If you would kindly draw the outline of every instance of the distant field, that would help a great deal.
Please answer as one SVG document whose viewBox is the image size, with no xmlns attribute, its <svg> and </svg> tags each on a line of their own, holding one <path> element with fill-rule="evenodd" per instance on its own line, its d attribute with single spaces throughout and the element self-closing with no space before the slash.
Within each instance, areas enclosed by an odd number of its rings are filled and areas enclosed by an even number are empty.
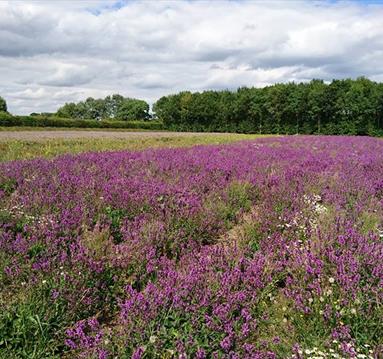
<svg viewBox="0 0 383 359">
<path fill-rule="evenodd" d="M 0 132 L 11 132 L 18 131 L 16 132 L 33 131 L 94 131 L 98 132 L 100 131 L 104 132 L 105 131 L 109 132 L 111 131 L 117 132 L 115 131 L 122 132 L 151 132 L 154 130 L 148 129 L 124 128 L 93 128 L 71 127 L 72 128 L 64 127 L 43 127 L 21 126 L 12 126 L 10 127 L 0 126 Z M 156 130 L 156 132 L 166 132 L 166 130 Z"/>
<path fill-rule="evenodd" d="M 48 158 L 67 153 L 75 153 L 95 151 L 140 150 L 147 148 L 170 147 L 181 147 L 205 144 L 221 144 L 244 140 L 248 140 L 266 136 L 257 135 L 210 133 L 153 132 L 107 131 L 102 130 L 97 131 L 91 130 L 86 131 L 60 130 L 52 131 L 6 131 L 0 132 L 0 161 L 6 161 L 20 159 L 29 159 L 39 157 L 46 157 Z"/>
</svg>

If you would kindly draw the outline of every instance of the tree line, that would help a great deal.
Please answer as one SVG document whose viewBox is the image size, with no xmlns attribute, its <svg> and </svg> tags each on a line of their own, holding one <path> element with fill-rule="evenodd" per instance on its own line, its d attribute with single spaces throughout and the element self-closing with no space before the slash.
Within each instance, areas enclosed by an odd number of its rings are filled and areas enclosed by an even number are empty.
<svg viewBox="0 0 383 359">
<path fill-rule="evenodd" d="M 67 103 L 58 110 L 55 116 L 62 118 L 85 119 L 113 119 L 123 121 L 148 120 L 150 118 L 149 109 L 149 104 L 143 100 L 130 98 L 126 98 L 118 94 L 113 94 L 115 95 L 105 97 L 104 99 L 95 99 L 90 97 L 85 100 L 78 103 Z"/>
<path fill-rule="evenodd" d="M 313 80 L 307 83 L 295 83 L 277 84 L 262 88 L 240 88 L 236 91 L 208 91 L 192 93 L 188 91 L 162 97 L 154 104 L 153 109 L 159 119 L 164 122 L 165 127 L 176 130 L 216 131 L 274 134 L 330 134 L 383 135 L 383 85 L 362 77 L 355 80 L 334 80 L 328 85 L 322 80 Z"/>
<path fill-rule="evenodd" d="M 334 80 L 328 85 L 322 80 L 315 79 L 306 83 L 281 83 L 261 88 L 242 87 L 233 92 L 228 90 L 196 92 L 183 91 L 176 94 L 161 97 L 153 106 L 153 115 L 149 111 L 149 104 L 143 100 L 124 97 L 118 94 L 99 99 L 90 98 L 77 103 L 67 103 L 52 114 L 45 113 L 43 116 L 82 120 L 82 119 L 132 121 L 139 120 L 160 119 L 166 129 L 188 131 L 210 131 L 270 134 L 340 134 L 363 135 L 383 135 L 383 84 L 361 77 L 356 79 Z M 7 103 L 0 97 L 0 112 L 7 112 Z"/>
</svg>

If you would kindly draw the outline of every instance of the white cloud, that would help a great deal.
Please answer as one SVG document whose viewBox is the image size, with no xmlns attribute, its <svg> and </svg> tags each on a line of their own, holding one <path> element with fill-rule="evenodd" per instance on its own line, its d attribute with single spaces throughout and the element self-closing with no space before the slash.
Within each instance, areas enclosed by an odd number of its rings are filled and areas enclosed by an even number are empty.
<svg viewBox="0 0 383 359">
<path fill-rule="evenodd" d="M 330 79 L 364 75 L 376 80 L 383 80 L 383 5 L 352 2 L 280 1 L 213 1 L 209 2 L 173 1 L 130 1 L 118 2 L 102 0 L 86 1 L 36 1 L 0 1 L 0 95 L 7 99 L 9 109 L 15 113 L 27 113 L 35 111 L 53 111 L 66 101 L 78 101 L 89 96 L 97 97 L 115 93 L 141 98 L 153 102 L 162 95 L 186 89 L 195 91 L 213 88 L 235 88 L 239 86 L 264 86 L 275 82 L 304 81 L 314 78 Z"/>
</svg>

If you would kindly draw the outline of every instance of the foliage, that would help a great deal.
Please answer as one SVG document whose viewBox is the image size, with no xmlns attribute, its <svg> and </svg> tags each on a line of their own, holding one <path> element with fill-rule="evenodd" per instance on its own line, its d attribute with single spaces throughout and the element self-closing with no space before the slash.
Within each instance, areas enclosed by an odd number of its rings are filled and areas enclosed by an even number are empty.
<svg viewBox="0 0 383 359">
<path fill-rule="evenodd" d="M 382 139 L 335 136 L 287 136 L 261 139 L 225 145 L 196 146 L 187 148 L 66 155 L 50 160 L 40 159 L 0 163 L 0 357 L 29 358 L 239 358 L 252 359 L 328 357 L 358 358 L 381 358 L 383 302 L 383 182 Z"/>
<path fill-rule="evenodd" d="M 108 96 L 104 99 L 94 99 L 90 97 L 84 101 L 77 103 L 67 103 L 56 112 L 57 117 L 79 119 L 94 119 L 98 120 L 103 119 L 114 119 L 124 121 L 148 120 L 150 118 L 149 111 L 149 106 L 147 102 L 138 99 L 126 98 L 117 94 L 110 96 Z"/>
<path fill-rule="evenodd" d="M 0 112 L 0 126 L 8 127 L 17 126 L 42 127 L 55 127 L 78 128 L 120 128 L 137 129 L 160 130 L 164 129 L 162 123 L 158 121 L 128 121 L 106 120 L 94 120 L 72 119 L 67 118 L 67 119 L 50 116 L 45 116 L 39 115 L 35 116 L 13 116 L 9 114 Z"/>
<path fill-rule="evenodd" d="M 355 80 L 334 80 L 328 85 L 320 80 L 313 80 L 307 83 L 296 83 L 277 84 L 263 88 L 239 88 L 236 92 L 224 91 L 206 91 L 201 93 L 181 92 L 177 94 L 162 97 L 154 104 L 153 109 L 157 117 L 162 120 L 168 129 L 188 131 L 188 130 L 230 132 L 284 134 L 338 134 L 361 135 L 383 135 L 383 84 L 374 82 L 362 77 Z"/>
<path fill-rule="evenodd" d="M 5 100 L 1 97 L 0 98 L 0 113 L 3 112 L 7 112 L 7 105 Z"/>
</svg>

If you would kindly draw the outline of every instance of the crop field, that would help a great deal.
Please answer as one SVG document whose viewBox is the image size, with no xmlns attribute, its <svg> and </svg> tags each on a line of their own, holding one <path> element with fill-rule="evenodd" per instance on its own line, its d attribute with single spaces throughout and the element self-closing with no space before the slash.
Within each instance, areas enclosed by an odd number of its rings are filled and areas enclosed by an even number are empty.
<svg viewBox="0 0 383 359">
<path fill-rule="evenodd" d="M 64 154 L 52 159 L 40 158 L 0 162 L 0 323 L 0 358 L 260 358 L 382 358 L 383 349 L 383 140 L 365 137 L 289 136 L 252 139 L 248 141 L 208 144 L 208 140 L 194 147 L 143 149 L 144 145 L 116 146 L 116 152 L 90 152 L 64 155 L 74 146 L 61 142 L 58 150 L 45 153 L 38 145 L 27 156 L 28 146 L 11 149 L 2 143 L 3 159 L 19 159 Z M 106 150 L 107 145 L 94 149 L 94 142 L 84 150 Z"/>
</svg>

